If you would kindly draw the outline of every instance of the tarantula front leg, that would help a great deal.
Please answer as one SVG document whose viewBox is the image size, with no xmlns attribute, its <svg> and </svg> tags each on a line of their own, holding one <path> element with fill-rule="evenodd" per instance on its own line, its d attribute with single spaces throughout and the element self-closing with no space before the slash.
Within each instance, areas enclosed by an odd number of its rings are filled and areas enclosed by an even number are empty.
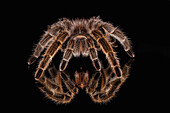
<svg viewBox="0 0 170 113">
<path fill-rule="evenodd" d="M 52 28 L 52 29 L 49 27 L 45 34 L 43 36 L 39 43 L 37 45 L 35 49 L 34 50 L 33 55 L 30 55 L 32 56 L 28 59 L 28 63 L 29 65 L 33 64 L 40 55 L 41 53 L 44 49 L 45 48 L 50 44 L 50 41 L 55 39 L 60 31 L 61 31 L 61 28 L 57 27 L 56 28 Z"/>
<path fill-rule="evenodd" d="M 109 43 L 103 35 L 102 33 L 97 30 L 93 30 L 91 33 L 94 38 L 95 39 L 96 39 L 101 48 L 104 53 L 105 54 L 106 54 L 107 59 L 108 57 L 109 62 L 113 68 L 114 72 L 115 73 L 117 77 L 121 77 L 122 76 L 122 72 L 120 68 L 119 62 L 116 57 L 115 53 L 113 49 Z"/>
<path fill-rule="evenodd" d="M 61 47 L 62 45 L 68 37 L 69 35 L 69 33 L 65 32 L 60 33 L 57 37 L 56 40 L 54 40 L 52 44 L 49 46 L 45 52 L 43 59 L 41 60 L 39 64 L 36 72 L 35 73 L 35 79 L 38 80 L 43 74 L 50 62 L 54 56 L 58 51 Z"/>
<path fill-rule="evenodd" d="M 47 44 L 53 37 L 49 34 L 45 34 L 38 44 L 37 45 L 35 49 L 34 48 L 34 52 L 32 56 L 28 59 L 28 63 L 29 65 L 34 63 L 39 56 L 40 56 L 41 52 L 46 46 L 47 45 L 49 44 Z"/>
<path fill-rule="evenodd" d="M 108 24 L 103 25 L 103 27 L 105 30 L 106 31 L 112 36 L 114 37 L 123 45 L 124 49 L 129 56 L 131 57 L 135 57 L 135 55 L 132 49 L 130 42 L 126 36 L 125 37 L 124 33 L 117 28 L 113 27 L 112 25 L 107 23 Z"/>
<path fill-rule="evenodd" d="M 60 64 L 59 70 L 62 71 L 64 71 L 67 66 L 70 59 L 72 57 L 73 51 L 75 40 L 71 39 L 68 43 L 66 50 L 65 50 L 63 58 Z"/>
</svg>

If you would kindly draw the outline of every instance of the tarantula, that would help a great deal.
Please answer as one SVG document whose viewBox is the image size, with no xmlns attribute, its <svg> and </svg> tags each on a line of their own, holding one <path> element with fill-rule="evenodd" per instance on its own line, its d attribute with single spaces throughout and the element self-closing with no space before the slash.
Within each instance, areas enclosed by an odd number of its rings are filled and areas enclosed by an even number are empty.
<svg viewBox="0 0 170 113">
<path fill-rule="evenodd" d="M 117 40 L 122 44 L 124 49 L 126 52 L 130 57 L 134 57 L 135 56 L 131 46 L 130 42 L 123 32 L 118 29 L 118 28 L 107 22 L 103 22 L 99 17 L 93 17 L 87 20 L 85 19 L 80 19 L 70 20 L 66 18 L 61 19 L 56 23 L 55 23 L 48 27 L 48 29 L 45 33 L 42 38 L 37 45 L 32 56 L 29 58 L 28 63 L 29 65 L 34 63 L 44 49 L 46 49 L 43 55 L 43 59 L 39 62 L 38 67 L 35 73 L 35 79 L 38 80 L 42 77 L 56 53 L 60 50 L 64 52 L 62 60 L 59 66 L 59 71 L 63 71 L 67 68 L 68 63 L 72 56 L 77 57 L 81 56 L 79 55 L 86 56 L 90 56 L 90 57 L 92 61 L 93 65 L 97 71 L 101 71 L 101 64 L 98 58 L 98 52 L 96 51 L 102 51 L 106 56 L 110 64 L 115 75 L 119 78 L 123 77 L 122 72 L 122 71 L 120 67 L 119 62 L 116 56 L 116 54 L 113 48 L 116 45 L 115 42 Z"/>
</svg>

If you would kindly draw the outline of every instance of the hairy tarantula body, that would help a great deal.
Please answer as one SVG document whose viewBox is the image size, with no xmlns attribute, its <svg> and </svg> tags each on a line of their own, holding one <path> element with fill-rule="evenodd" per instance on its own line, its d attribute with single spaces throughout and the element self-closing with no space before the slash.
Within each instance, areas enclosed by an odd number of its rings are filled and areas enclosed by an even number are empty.
<svg viewBox="0 0 170 113">
<path fill-rule="evenodd" d="M 118 29 L 118 28 L 113 26 L 112 24 L 105 22 L 104 22 L 98 17 L 94 17 L 87 20 L 86 19 L 82 19 L 70 20 L 66 18 L 64 18 L 48 27 L 48 29 L 40 41 L 37 45 L 32 56 L 30 58 L 28 62 L 29 65 L 35 62 L 37 58 L 41 55 L 41 52 L 45 49 L 46 49 L 35 73 L 35 78 L 36 80 L 40 80 L 42 78 L 45 71 L 48 68 L 49 64 L 52 60 L 56 53 L 60 50 L 64 52 L 62 60 L 59 66 L 59 71 L 61 72 L 65 70 L 72 56 L 77 57 L 81 56 L 79 55 L 86 56 L 90 56 L 91 62 L 92 60 L 93 65 L 97 71 L 101 71 L 101 64 L 98 58 L 97 50 L 98 51 L 102 51 L 106 56 L 116 77 L 121 79 L 123 78 L 123 74 L 121 69 L 113 47 L 115 47 L 115 40 L 117 40 L 122 44 L 124 49 L 130 57 L 134 57 L 134 54 L 131 47 L 130 42 L 123 32 Z M 87 81 L 83 82 L 78 78 L 89 78 L 87 76 L 88 74 L 81 73 L 81 77 L 79 75 L 79 73 L 75 73 L 75 78 L 76 83 L 78 83 L 81 88 L 83 88 L 89 85 Z M 67 76 L 65 77 L 61 77 L 68 87 L 71 93 L 76 92 L 74 87 L 75 85 Z M 65 93 L 61 93 L 62 91 L 58 95 L 62 96 L 64 100 L 66 100 L 66 98 L 70 98 L 72 97 L 66 97 L 71 94 L 67 94 Z M 54 97 L 54 94 L 57 95 L 57 93 L 54 93 L 56 89 L 53 89 L 52 94 Z M 111 90 L 114 86 L 115 85 L 110 85 Z M 60 101 L 62 102 L 62 99 L 57 100 L 56 98 L 56 101 Z M 94 102 L 102 102 L 96 99 L 97 100 Z M 99 94 L 98 96 L 97 98 L 99 98 Z M 106 94 L 105 96 L 109 95 Z M 106 90 L 109 91 L 109 89 Z"/>
</svg>

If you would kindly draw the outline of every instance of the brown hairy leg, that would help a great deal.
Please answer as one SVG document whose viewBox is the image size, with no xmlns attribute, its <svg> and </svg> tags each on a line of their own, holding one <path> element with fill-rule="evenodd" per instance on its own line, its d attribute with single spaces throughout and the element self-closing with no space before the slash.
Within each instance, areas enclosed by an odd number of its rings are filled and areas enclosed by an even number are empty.
<svg viewBox="0 0 170 113">
<path fill-rule="evenodd" d="M 101 69 L 101 65 L 98 58 L 97 51 L 95 48 L 93 41 L 91 39 L 87 39 L 87 43 L 90 56 L 91 59 L 96 70 L 100 71 Z"/>
<path fill-rule="evenodd" d="M 62 32 L 64 33 L 59 34 L 57 38 L 48 48 L 45 53 L 43 58 L 40 62 L 38 66 L 37 71 L 35 73 L 35 79 L 39 79 L 43 74 L 50 62 L 54 56 L 58 51 L 61 47 L 62 45 L 68 37 L 68 33 L 66 32 Z"/>
<path fill-rule="evenodd" d="M 74 47 L 75 39 L 74 41 L 73 39 L 69 41 L 63 56 L 63 58 L 60 64 L 59 70 L 62 71 L 64 71 L 67 66 L 69 61 L 72 56 Z"/>
<path fill-rule="evenodd" d="M 121 77 L 122 73 L 121 69 L 120 68 L 119 61 L 117 59 L 115 54 L 116 54 L 113 49 L 109 43 L 100 31 L 96 30 L 93 30 L 91 33 L 94 38 L 95 39 L 96 39 L 98 43 L 102 49 L 102 50 L 106 56 L 108 58 L 109 62 L 113 68 L 114 72 L 115 73 L 117 77 Z"/>
<path fill-rule="evenodd" d="M 131 57 L 135 57 L 135 54 L 134 53 L 131 45 L 130 42 L 123 32 L 116 27 L 115 27 L 112 25 L 108 23 L 107 23 L 103 25 L 103 27 L 105 30 L 107 32 L 112 36 L 114 37 L 123 45 L 124 49 L 129 56 Z"/>
<path fill-rule="evenodd" d="M 54 40 L 55 40 L 59 33 L 60 32 L 63 30 L 57 26 L 53 27 L 51 27 L 49 26 L 47 31 L 46 32 L 43 36 L 42 38 L 36 46 L 32 55 L 31 56 L 28 60 L 28 65 L 29 65 L 33 64 L 40 55 L 41 53 L 44 49 L 45 48 L 49 45 L 50 45 L 51 41 Z"/>
<path fill-rule="evenodd" d="M 123 73 L 122 77 L 120 77 L 114 76 L 114 71 L 109 69 L 112 69 L 110 65 L 105 69 L 101 68 L 103 69 L 99 72 L 95 72 L 97 73 L 93 74 L 93 78 L 90 81 L 88 86 L 86 90 L 87 92 L 91 97 L 94 102 L 100 103 L 104 103 L 108 101 L 112 98 L 115 97 L 116 92 L 118 92 L 120 88 L 127 78 L 128 78 L 130 71 L 131 64 L 132 64 L 134 60 L 132 59 L 131 59 L 124 65 L 123 69 Z M 101 85 L 100 91 L 97 91 L 96 88 L 98 87 L 99 83 L 98 84 L 99 79 L 102 79 L 100 86 Z"/>
<path fill-rule="evenodd" d="M 39 87 L 40 90 L 45 93 L 47 97 L 57 103 L 69 103 L 72 99 L 77 92 L 78 94 L 78 90 L 75 86 L 75 85 L 70 79 L 67 74 L 63 72 L 57 71 L 54 65 L 52 67 L 48 67 L 48 71 L 50 75 L 50 78 L 45 77 L 47 76 L 43 76 L 38 80 L 37 80 L 41 85 Z M 67 89 L 67 91 L 65 91 L 63 90 L 63 86 L 62 82 L 64 83 Z"/>
</svg>

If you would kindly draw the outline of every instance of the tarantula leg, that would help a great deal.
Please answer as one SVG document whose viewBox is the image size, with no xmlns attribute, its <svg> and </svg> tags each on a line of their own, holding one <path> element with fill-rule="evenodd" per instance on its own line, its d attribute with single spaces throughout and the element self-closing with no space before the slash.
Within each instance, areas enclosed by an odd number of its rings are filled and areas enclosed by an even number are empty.
<svg viewBox="0 0 170 113">
<path fill-rule="evenodd" d="M 105 102 L 109 100 L 113 97 L 115 96 L 115 92 L 118 90 L 121 85 L 121 81 L 119 77 L 118 79 L 115 80 L 108 84 L 107 83 L 108 87 L 104 90 L 99 92 L 95 92 L 91 95 L 93 100 L 95 101 L 93 102 Z"/>
<path fill-rule="evenodd" d="M 55 94 L 51 99 L 58 102 L 59 103 L 69 103 L 72 99 L 73 98 L 72 95 L 67 94 L 69 93 L 60 93 L 62 94 L 58 93 L 55 93 Z"/>
<path fill-rule="evenodd" d="M 110 44 L 109 46 L 109 43 L 100 32 L 96 30 L 95 30 L 91 32 L 93 33 L 92 34 L 95 38 L 102 49 L 102 50 L 106 55 L 109 61 L 109 62 L 113 68 L 114 72 L 115 73 L 117 77 L 121 77 L 122 73 L 121 69 L 120 68 L 119 61 L 117 59 L 115 54 L 116 54 L 111 46 Z"/>
<path fill-rule="evenodd" d="M 120 77 L 118 77 L 114 79 L 115 78 L 110 79 L 110 81 L 108 81 L 108 84 L 106 84 L 105 88 L 102 90 L 107 91 L 105 94 L 102 94 L 101 99 L 106 101 L 113 97 L 113 95 L 114 97 L 117 91 L 118 93 L 118 91 L 127 78 L 128 78 L 130 71 L 131 66 L 134 60 L 132 59 L 131 59 L 124 65 L 123 69 L 123 73 L 122 77 L 118 78 Z"/>
<path fill-rule="evenodd" d="M 91 91 L 93 92 L 89 93 L 91 96 L 94 102 L 100 102 L 98 103 L 105 102 L 106 102 L 115 96 L 116 92 L 118 92 L 118 91 L 126 79 L 127 79 L 130 72 L 131 65 L 134 60 L 130 59 L 132 60 L 130 60 L 124 65 L 123 70 L 123 75 L 124 76 L 120 77 L 113 78 L 111 73 L 113 73 L 114 74 L 112 69 L 112 72 L 109 71 L 109 73 L 106 72 L 111 67 L 109 65 L 109 68 L 103 70 L 101 77 L 102 76 L 107 76 L 112 78 L 108 79 L 107 80 L 107 81 L 101 89 L 100 91 L 96 91 L 95 89 Z M 106 75 L 109 74 L 111 75 Z"/>
<path fill-rule="evenodd" d="M 57 90 L 56 88 L 56 91 L 61 92 L 63 92 L 62 83 L 61 79 L 62 81 L 60 74 L 61 73 L 57 70 L 56 69 L 55 65 L 51 66 L 53 67 L 48 67 L 48 71 L 50 75 L 51 81 L 55 82 L 57 86 L 59 86 Z"/>
<path fill-rule="evenodd" d="M 125 37 L 124 33 L 117 28 L 114 27 L 110 24 L 107 24 L 103 25 L 104 29 L 109 32 L 110 35 L 114 37 L 123 45 L 124 49 L 129 56 L 131 57 L 135 57 L 135 55 L 132 49 L 130 42 L 126 36 Z"/>
<path fill-rule="evenodd" d="M 47 79 L 46 80 L 45 84 L 44 82 L 44 87 L 39 87 L 39 88 L 42 92 L 46 93 L 46 96 L 51 99 L 55 101 L 55 102 L 62 103 L 69 103 L 73 97 L 73 96 L 66 92 L 66 93 L 62 91 L 64 90 L 60 90 L 59 86 L 54 83 L 51 81 Z"/>
<path fill-rule="evenodd" d="M 46 93 L 46 96 L 50 99 L 51 99 L 56 102 L 59 103 L 69 103 L 73 97 L 71 97 L 73 96 L 67 93 L 61 92 L 56 92 L 54 89 L 46 87 L 41 87 L 40 89 L 41 91 Z"/>
<path fill-rule="evenodd" d="M 50 62 L 54 56 L 58 51 L 67 38 L 68 37 L 68 33 L 66 32 L 62 32 L 64 33 L 59 34 L 57 38 L 51 45 L 52 46 L 49 46 L 45 53 L 44 57 L 43 58 L 40 62 L 36 72 L 35 73 L 35 79 L 39 79 L 43 74 Z"/>
<path fill-rule="evenodd" d="M 89 52 L 90 53 L 90 57 L 93 63 L 93 67 L 94 66 L 96 70 L 100 71 L 101 69 L 101 65 L 98 59 L 98 57 L 97 52 L 91 39 L 87 39 L 87 43 Z"/>
<path fill-rule="evenodd" d="M 124 79 L 124 81 L 128 78 L 130 71 L 131 66 L 134 61 L 134 59 L 131 59 L 124 65 L 123 70 L 123 75 L 122 79 Z"/>
<path fill-rule="evenodd" d="M 51 39 L 53 39 L 53 38 L 50 34 L 46 33 L 37 45 L 35 49 L 34 48 L 34 52 L 33 55 L 29 58 L 28 63 L 29 65 L 33 64 L 40 55 L 42 50 L 47 46 Z"/>
<path fill-rule="evenodd" d="M 74 40 L 70 40 L 68 43 L 66 50 L 63 56 L 63 58 L 60 64 L 59 70 L 62 71 L 64 71 L 67 66 L 70 59 L 72 57 L 74 45 L 75 41 Z"/>
<path fill-rule="evenodd" d="M 45 48 L 50 44 L 51 40 L 53 40 L 58 36 L 59 32 L 61 32 L 62 29 L 58 27 L 55 26 L 55 28 L 53 27 L 54 28 L 49 27 L 45 34 L 43 36 L 39 43 L 37 45 L 35 49 L 34 48 L 34 52 L 32 56 L 28 59 L 28 63 L 29 65 L 33 64 L 40 55 L 41 53 L 44 49 Z"/>
<path fill-rule="evenodd" d="M 94 74 L 93 75 L 91 79 L 87 88 L 86 87 L 86 92 L 90 94 L 93 93 L 98 85 L 99 78 L 101 77 L 101 72 L 97 72 Z"/>
<path fill-rule="evenodd" d="M 115 29 L 115 31 L 111 33 L 112 35 L 120 41 L 124 48 L 124 49 L 129 56 L 131 57 L 135 57 L 135 55 L 132 49 L 130 42 L 126 36 L 125 36 L 123 32 L 122 33 L 119 29 Z"/>
<path fill-rule="evenodd" d="M 48 67 L 48 71 L 50 75 L 50 78 L 55 78 L 58 74 L 58 72 L 54 64 L 50 67 Z"/>
<path fill-rule="evenodd" d="M 75 83 L 71 81 L 71 80 L 67 74 L 63 72 L 59 72 L 62 73 L 60 75 L 66 86 L 71 93 L 76 94 L 78 93 L 78 89 L 75 87 Z"/>
<path fill-rule="evenodd" d="M 119 46 L 116 44 L 116 39 L 114 37 L 110 36 L 107 37 L 109 37 L 108 40 L 110 42 L 111 46 L 115 48 Z"/>
<path fill-rule="evenodd" d="M 71 91 L 65 92 L 63 90 L 62 81 L 63 79 L 61 78 L 61 74 L 60 72 L 56 70 L 55 66 L 53 64 L 53 66 L 48 68 L 49 73 L 52 78 L 50 78 L 50 79 L 44 76 L 43 76 L 37 81 L 41 84 L 38 86 L 41 91 L 45 93 L 48 98 L 53 100 L 54 101 L 58 103 L 68 103 L 70 102 L 74 95 L 74 93 L 69 92 Z"/>
</svg>

